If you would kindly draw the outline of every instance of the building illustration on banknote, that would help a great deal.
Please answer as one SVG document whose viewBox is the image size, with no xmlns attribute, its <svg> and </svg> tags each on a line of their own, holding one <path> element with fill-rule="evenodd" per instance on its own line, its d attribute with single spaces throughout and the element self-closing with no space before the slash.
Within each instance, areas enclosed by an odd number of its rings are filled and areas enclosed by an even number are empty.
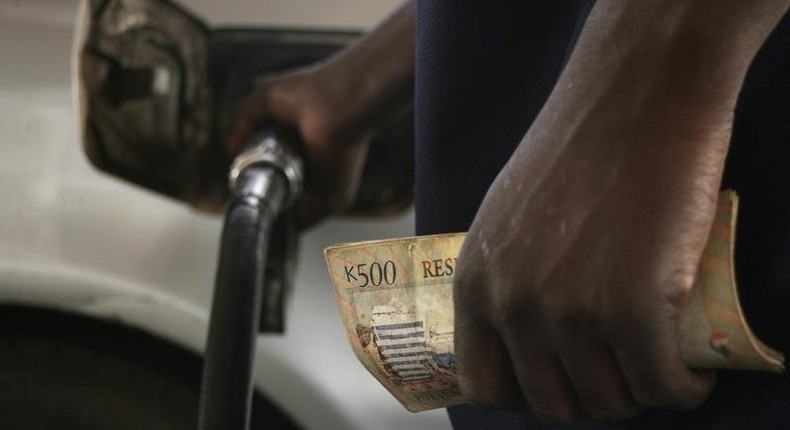
<svg viewBox="0 0 790 430">
<path fill-rule="evenodd" d="M 373 307 L 371 315 L 372 341 L 379 355 L 382 368 L 388 375 L 392 383 L 404 387 L 412 385 L 421 387 L 447 377 L 455 377 L 457 368 L 453 347 L 453 326 L 443 326 L 426 328 L 424 319 L 417 314 L 391 305 L 379 305 Z"/>
</svg>

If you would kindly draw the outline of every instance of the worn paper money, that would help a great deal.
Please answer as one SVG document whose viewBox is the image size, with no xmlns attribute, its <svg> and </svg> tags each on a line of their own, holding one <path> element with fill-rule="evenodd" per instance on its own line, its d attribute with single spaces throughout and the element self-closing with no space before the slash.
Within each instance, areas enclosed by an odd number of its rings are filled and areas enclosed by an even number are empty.
<svg viewBox="0 0 790 430">
<path fill-rule="evenodd" d="M 465 237 L 465 233 L 363 242 L 328 247 L 324 253 L 349 341 L 356 355 L 368 371 L 411 412 L 465 403 L 457 383 L 457 369 L 453 343 L 452 280 L 457 267 L 457 258 Z M 736 289 L 733 265 L 733 247 L 738 200 L 734 192 L 723 192 L 720 196 L 714 223 L 690 297 L 680 316 L 680 343 L 685 363 L 694 368 L 732 368 L 781 372 L 783 368 L 783 356 L 762 343 L 752 334 L 741 311 Z"/>
</svg>

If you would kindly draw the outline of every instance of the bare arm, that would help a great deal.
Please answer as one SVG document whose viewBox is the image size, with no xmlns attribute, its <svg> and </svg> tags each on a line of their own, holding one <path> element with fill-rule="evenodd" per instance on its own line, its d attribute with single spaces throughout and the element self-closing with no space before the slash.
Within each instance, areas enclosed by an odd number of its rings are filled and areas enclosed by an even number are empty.
<svg viewBox="0 0 790 430">
<path fill-rule="evenodd" d="M 598 0 L 567 67 L 538 118 L 489 191 L 475 219 L 463 251 L 455 284 L 456 338 L 464 393 L 475 403 L 490 406 L 531 409 L 542 420 L 569 423 L 590 418 L 624 418 L 646 407 L 692 408 L 705 399 L 713 384 L 712 374 L 694 372 L 684 367 L 677 345 L 677 313 L 692 284 L 712 219 L 730 136 L 735 101 L 747 69 L 756 52 L 789 6 L 788 0 L 755 2 L 683 0 Z"/>
<path fill-rule="evenodd" d="M 371 32 L 328 62 L 322 69 L 322 79 L 337 99 L 342 100 L 345 106 L 341 107 L 340 123 L 376 124 L 394 109 L 411 100 L 413 85 L 415 61 L 414 55 L 415 47 L 414 42 L 416 1 L 411 0 L 406 2 Z"/>
<path fill-rule="evenodd" d="M 408 0 L 379 25 L 350 46 L 321 64 L 269 78 L 260 83 L 253 93 L 240 105 L 232 132 L 226 144 L 231 152 L 239 151 L 240 147 L 265 120 L 272 119 L 297 129 L 303 140 L 307 166 L 310 176 L 298 208 L 298 218 L 302 227 L 310 226 L 350 204 L 356 189 L 367 149 L 366 135 L 393 111 L 411 98 L 414 75 L 414 46 L 415 0 Z"/>
</svg>

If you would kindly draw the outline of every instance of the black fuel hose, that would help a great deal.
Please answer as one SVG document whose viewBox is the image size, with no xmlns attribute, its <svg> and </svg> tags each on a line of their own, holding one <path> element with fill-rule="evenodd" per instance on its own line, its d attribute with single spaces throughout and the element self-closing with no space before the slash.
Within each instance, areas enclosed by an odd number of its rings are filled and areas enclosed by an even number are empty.
<svg viewBox="0 0 790 430">
<path fill-rule="evenodd" d="M 249 428 L 253 381 L 255 345 L 260 317 L 262 287 L 264 283 L 266 254 L 272 227 L 287 195 L 287 182 L 285 177 L 275 169 L 264 167 L 252 167 L 243 172 L 239 180 L 238 193 L 228 205 L 222 233 L 219 263 L 216 276 L 210 323 L 206 347 L 200 403 L 199 430 L 244 430 Z M 245 193 L 244 189 L 254 189 L 255 193 Z"/>
</svg>

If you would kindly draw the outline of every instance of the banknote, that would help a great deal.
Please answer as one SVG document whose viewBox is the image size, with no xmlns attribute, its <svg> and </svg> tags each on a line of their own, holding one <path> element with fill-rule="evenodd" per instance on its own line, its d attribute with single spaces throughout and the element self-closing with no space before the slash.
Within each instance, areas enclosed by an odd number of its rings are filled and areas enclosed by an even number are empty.
<svg viewBox="0 0 790 430">
<path fill-rule="evenodd" d="M 325 249 L 328 268 L 347 335 L 355 354 L 367 370 L 410 411 L 418 411 L 465 403 L 457 382 L 457 365 L 453 344 L 453 318 L 452 281 L 458 266 L 457 258 L 465 237 L 463 233 L 344 244 Z M 761 342 L 752 334 L 740 308 L 733 266 L 733 249 L 738 199 L 734 192 L 720 194 L 714 223 L 690 297 L 681 312 L 679 340 L 684 360 L 690 368 L 731 368 L 783 372 L 784 356 Z"/>
</svg>

